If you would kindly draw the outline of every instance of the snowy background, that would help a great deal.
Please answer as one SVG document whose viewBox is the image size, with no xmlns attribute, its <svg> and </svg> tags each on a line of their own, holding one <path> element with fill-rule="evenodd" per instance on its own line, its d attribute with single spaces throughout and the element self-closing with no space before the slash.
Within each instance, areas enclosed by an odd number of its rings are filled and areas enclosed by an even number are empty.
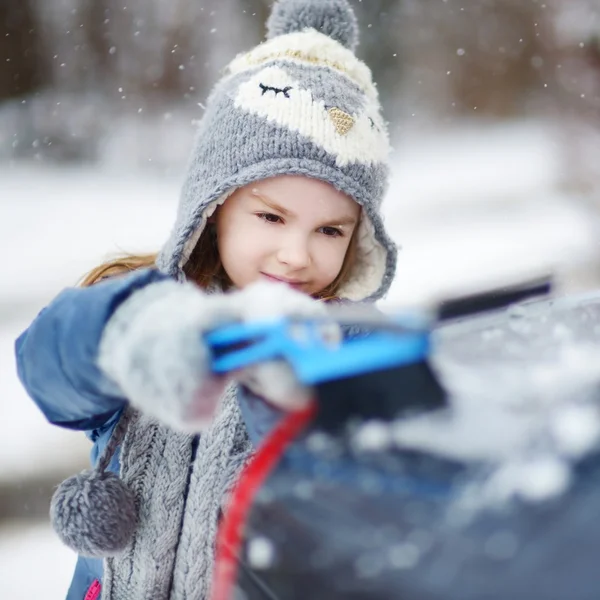
<svg viewBox="0 0 600 600">
<path fill-rule="evenodd" d="M 102 0 L 103 14 L 85 16 L 104 26 L 103 36 L 85 38 L 81 4 L 73 0 L 43 2 L 7 2 L 0 58 L 0 155 L 0 399 L 0 599 L 64 598 L 75 559 L 52 535 L 45 516 L 51 487 L 86 465 L 89 445 L 83 436 L 48 426 L 15 378 L 13 341 L 43 306 L 64 287 L 74 285 L 84 273 L 109 256 L 122 252 L 152 252 L 162 244 L 173 220 L 184 166 L 206 90 L 234 52 L 257 41 L 267 2 L 247 2 L 243 15 L 236 0 L 194 3 L 200 35 L 192 39 L 174 26 L 193 3 L 131 2 L 131 28 L 124 32 L 111 1 Z M 401 248 L 396 281 L 384 308 L 429 304 L 445 297 L 544 274 L 556 274 L 563 291 L 598 286 L 598 189 L 600 62 L 587 53 L 600 28 L 600 20 L 585 1 L 535 3 L 537 12 L 527 13 L 522 2 L 503 0 L 482 2 L 466 16 L 455 2 L 354 2 L 362 23 L 368 23 L 361 48 L 377 74 L 388 117 L 393 120 L 393 180 L 385 205 L 386 223 Z M 12 47 L 6 40 L 33 17 L 44 24 L 39 52 L 41 68 L 27 62 L 26 47 Z M 153 76 L 162 91 L 158 96 L 147 87 Z M 44 86 L 34 78 L 37 67 L 46 75 Z M 146 13 L 156 8 L 153 34 Z"/>
<path fill-rule="evenodd" d="M 597 225 L 588 208 L 557 190 L 555 145 L 550 130 L 533 123 L 455 131 L 428 139 L 420 136 L 399 146 L 394 182 L 386 204 L 387 221 L 395 239 L 402 244 L 397 280 L 386 302 L 388 308 L 416 304 L 485 285 L 557 270 L 568 270 L 596 253 Z M 6 259 L 2 262 L 0 278 L 5 284 L 0 301 L 0 487 L 17 487 L 41 477 L 55 480 L 86 465 L 89 444 L 83 436 L 49 427 L 20 387 L 14 371 L 13 341 L 35 315 L 62 287 L 74 285 L 82 274 L 109 254 L 121 251 L 149 251 L 158 247 L 167 234 L 177 200 L 179 179 L 162 176 L 135 176 L 96 169 L 59 169 L 28 165 L 12 165 L 0 169 L 0 249 Z M 20 521 L 9 519 L 0 530 L 0 598 L 26 598 L 36 595 L 60 599 L 70 579 L 74 558 L 53 536 L 46 522 L 29 518 L 25 507 Z M 27 565 L 34 565 L 36 578 L 23 578 Z"/>
</svg>

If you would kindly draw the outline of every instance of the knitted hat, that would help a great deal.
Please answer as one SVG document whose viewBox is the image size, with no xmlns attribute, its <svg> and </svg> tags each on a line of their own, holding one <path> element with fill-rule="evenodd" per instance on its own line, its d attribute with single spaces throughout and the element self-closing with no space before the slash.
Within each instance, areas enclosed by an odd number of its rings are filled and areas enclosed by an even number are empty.
<svg viewBox="0 0 600 600">
<path fill-rule="evenodd" d="M 157 260 L 159 270 L 183 280 L 183 269 L 204 230 L 208 217 L 238 188 L 255 181 L 279 175 L 304 175 L 330 183 L 362 206 L 363 214 L 358 230 L 357 259 L 337 295 L 351 300 L 378 299 L 388 290 L 395 272 L 396 248 L 384 229 L 380 209 L 387 188 L 389 144 L 385 121 L 381 117 L 377 91 L 369 69 L 353 53 L 358 41 L 356 18 L 347 0 L 278 0 L 269 19 L 267 41 L 234 59 L 208 99 L 182 193 L 175 225 Z"/>
</svg>

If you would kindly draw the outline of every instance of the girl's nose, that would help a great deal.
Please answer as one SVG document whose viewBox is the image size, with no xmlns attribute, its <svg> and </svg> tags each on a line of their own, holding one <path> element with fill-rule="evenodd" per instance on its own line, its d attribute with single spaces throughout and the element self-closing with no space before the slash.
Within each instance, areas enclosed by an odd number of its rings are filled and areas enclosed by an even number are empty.
<svg viewBox="0 0 600 600">
<path fill-rule="evenodd" d="M 299 269 L 307 267 L 310 262 L 310 256 L 307 241 L 303 239 L 295 238 L 288 238 L 285 243 L 280 248 L 278 254 L 279 261 L 293 269 Z"/>
</svg>

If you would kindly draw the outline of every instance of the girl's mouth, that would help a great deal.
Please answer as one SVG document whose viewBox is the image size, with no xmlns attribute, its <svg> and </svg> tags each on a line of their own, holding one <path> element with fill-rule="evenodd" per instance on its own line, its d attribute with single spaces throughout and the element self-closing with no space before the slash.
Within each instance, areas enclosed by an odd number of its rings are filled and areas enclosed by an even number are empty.
<svg viewBox="0 0 600 600">
<path fill-rule="evenodd" d="M 261 272 L 261 275 L 266 278 L 273 281 L 283 283 L 288 285 L 294 288 L 299 288 L 303 286 L 306 282 L 300 280 L 287 278 L 273 275 Z"/>
</svg>

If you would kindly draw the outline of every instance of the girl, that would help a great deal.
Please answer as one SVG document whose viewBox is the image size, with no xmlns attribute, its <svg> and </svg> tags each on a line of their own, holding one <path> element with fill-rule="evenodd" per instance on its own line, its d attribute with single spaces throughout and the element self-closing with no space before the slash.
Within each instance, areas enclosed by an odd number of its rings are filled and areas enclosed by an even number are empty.
<svg viewBox="0 0 600 600">
<path fill-rule="evenodd" d="M 396 250 L 383 227 L 379 208 L 387 185 L 388 140 L 370 70 L 352 54 L 357 42 L 357 25 L 347 0 L 279 0 L 268 22 L 268 41 L 235 59 L 209 98 L 170 237 L 157 256 L 127 258 L 100 266 L 87 277 L 82 287 L 63 291 L 16 341 L 19 375 L 26 389 L 52 424 L 85 431 L 94 443 L 92 458 L 95 468 L 63 482 L 52 501 L 51 516 L 60 538 L 81 554 L 67 600 L 102 599 L 204 599 L 209 592 L 216 530 L 223 499 L 253 448 L 283 409 L 292 408 L 301 400 L 286 369 L 280 364 L 266 364 L 237 375 L 235 383 L 213 375 L 201 333 L 222 323 L 280 314 L 310 315 L 325 309 L 322 300 L 373 301 L 387 292 L 395 270 Z"/>
</svg>

